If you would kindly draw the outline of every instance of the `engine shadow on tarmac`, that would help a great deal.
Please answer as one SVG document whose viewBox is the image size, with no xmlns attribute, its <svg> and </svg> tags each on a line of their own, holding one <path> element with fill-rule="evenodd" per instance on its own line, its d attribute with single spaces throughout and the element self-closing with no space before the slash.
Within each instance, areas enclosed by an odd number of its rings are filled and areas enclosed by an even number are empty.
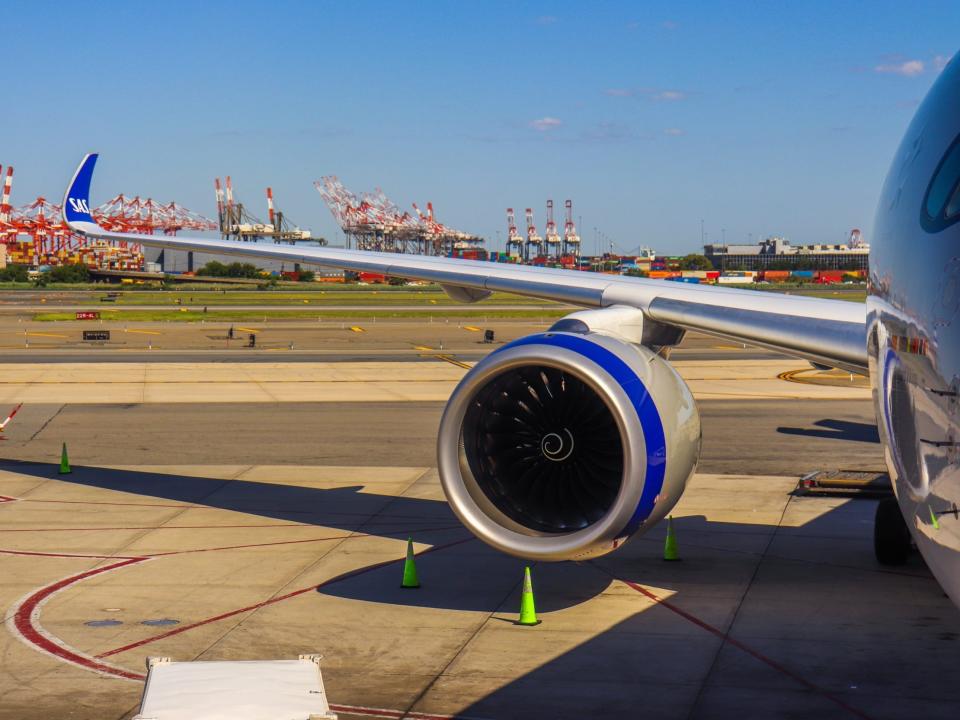
<svg viewBox="0 0 960 720">
<path fill-rule="evenodd" d="M 105 497 L 104 501 L 133 502 L 132 496 L 225 510 L 294 523 L 306 524 L 377 536 L 436 545 L 470 537 L 445 501 L 361 492 L 362 485 L 326 489 L 283 484 L 73 465 L 71 474 L 61 475 L 51 465 L 5 460 L 0 468 L 24 475 L 127 494 L 125 498 Z M 519 588 L 524 562 L 492 550 L 478 541 L 464 542 L 455 553 L 428 553 L 416 559 L 422 582 L 431 587 L 431 593 L 410 593 L 399 588 L 398 563 L 391 563 L 364 573 L 347 573 L 326 583 L 317 591 L 350 599 L 439 609 L 494 612 L 513 587 Z M 568 592 L 546 595 L 541 609 L 547 612 L 577 605 L 604 592 L 612 580 L 591 572 L 572 584 Z"/>
<path fill-rule="evenodd" d="M 800 436 L 879 444 L 880 442 L 878 431 L 875 424 L 832 419 L 822 419 L 814 423 L 815 428 L 778 427 L 777 432 L 782 434 Z"/>
</svg>

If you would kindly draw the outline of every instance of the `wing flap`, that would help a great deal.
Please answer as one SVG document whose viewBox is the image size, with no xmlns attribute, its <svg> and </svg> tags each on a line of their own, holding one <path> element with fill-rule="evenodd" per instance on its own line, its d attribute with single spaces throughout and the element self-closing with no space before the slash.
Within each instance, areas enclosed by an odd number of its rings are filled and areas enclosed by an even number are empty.
<svg viewBox="0 0 960 720">
<path fill-rule="evenodd" d="M 861 374 L 867 374 L 866 330 L 863 324 L 825 318 L 800 317 L 754 310 L 724 307 L 668 298 L 656 298 L 649 304 L 648 315 L 658 321 L 792 354 L 822 365 L 826 365 Z"/>
</svg>

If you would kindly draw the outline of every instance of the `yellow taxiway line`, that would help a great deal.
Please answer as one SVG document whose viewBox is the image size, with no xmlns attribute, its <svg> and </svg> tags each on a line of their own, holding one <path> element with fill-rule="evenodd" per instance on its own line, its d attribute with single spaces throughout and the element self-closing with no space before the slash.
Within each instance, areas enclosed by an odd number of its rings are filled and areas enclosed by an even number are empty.
<svg viewBox="0 0 960 720">
<path fill-rule="evenodd" d="M 431 357 L 445 361 L 451 364 L 464 369 L 472 369 L 472 366 L 456 359 L 453 356 L 444 354 L 434 354 L 430 355 L 425 355 L 422 357 Z"/>
</svg>

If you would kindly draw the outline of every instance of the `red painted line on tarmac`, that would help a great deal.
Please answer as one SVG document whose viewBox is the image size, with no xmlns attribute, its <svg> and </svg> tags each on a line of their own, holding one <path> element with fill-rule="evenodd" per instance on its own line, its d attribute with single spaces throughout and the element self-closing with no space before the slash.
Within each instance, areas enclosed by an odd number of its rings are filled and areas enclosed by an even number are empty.
<svg viewBox="0 0 960 720">
<path fill-rule="evenodd" d="M 250 514 L 273 512 L 295 515 L 303 515 L 316 514 L 315 510 L 305 510 L 297 508 L 266 508 L 254 506 L 221 508 L 215 505 L 201 505 L 121 502 L 99 501 L 80 501 L 45 499 L 26 499 L 10 498 L 10 500 L 18 500 L 23 502 L 59 504 L 72 504 L 114 506 L 135 507 L 152 507 L 186 509 L 225 510 Z M 323 517 L 350 517 L 369 518 L 371 513 L 331 512 L 324 512 Z M 390 519 L 410 519 L 424 521 L 444 521 L 443 519 L 419 515 L 391 515 Z"/>
<path fill-rule="evenodd" d="M 0 555 L 28 556 L 62 558 L 122 559 L 141 560 L 178 555 L 226 550 L 255 548 L 326 541 L 331 540 L 343 540 L 394 534 L 419 533 L 459 529 L 462 525 L 443 527 L 419 528 L 404 528 L 388 531 L 383 531 L 377 534 L 353 532 L 349 534 L 316 538 L 235 545 L 162 552 L 131 556 L 88 554 L 18 550 L 0 548 Z"/>
<path fill-rule="evenodd" d="M 161 557 L 175 555 L 208 552 L 224 550 L 255 548 L 318 542 L 333 540 L 343 540 L 374 536 L 369 533 L 354 533 L 346 535 L 332 536 L 326 537 L 247 544 L 164 552 L 150 554 L 150 557 Z M 433 528 L 402 529 L 391 532 L 394 534 L 414 533 L 459 529 L 461 525 Z M 376 535 L 391 534 L 387 530 Z"/>
<path fill-rule="evenodd" d="M 29 528 L 0 528 L 0 533 L 65 532 L 125 531 L 152 530 L 150 531 L 165 530 L 198 529 L 203 530 L 277 528 L 315 529 L 317 525 L 298 523 L 278 523 L 274 524 L 200 525 L 124 526 L 117 527 Z M 419 530 L 440 530 L 459 526 L 448 526 L 423 528 Z M 374 523 L 360 523 L 365 527 L 378 527 L 383 524 L 394 524 L 392 523 Z M 416 530 L 400 529 L 396 532 L 415 532 Z"/>
<path fill-rule="evenodd" d="M 24 502 L 58 504 L 76 504 L 87 505 L 110 506 L 159 507 L 186 509 L 211 509 L 211 506 L 203 505 L 170 504 L 148 503 L 131 503 L 119 502 L 97 501 L 76 501 L 64 500 L 42 499 L 33 499 L 28 498 L 21 500 Z"/>
<path fill-rule="evenodd" d="M 147 558 L 126 558 L 118 562 L 68 577 L 38 590 L 27 597 L 16 607 L 9 623 L 17 634 L 27 643 L 56 658 L 99 673 L 132 680 L 144 680 L 143 675 L 115 667 L 75 651 L 58 642 L 42 630 L 37 622 L 40 608 L 50 597 L 73 584 L 93 576 L 145 561 Z"/>
<path fill-rule="evenodd" d="M 822 688 L 760 652 L 679 607 L 668 600 L 661 598 L 641 585 L 637 583 L 616 578 L 632 589 L 704 630 L 746 653 L 796 682 L 826 698 L 842 709 L 864 720 L 871 720 L 870 716 L 848 704 L 837 696 Z"/>
<path fill-rule="evenodd" d="M 60 553 L 56 552 L 29 551 L 5 549 L 0 549 L 0 554 L 8 555 L 46 557 L 65 558 L 113 559 L 134 560 L 139 561 L 149 559 L 149 556 L 129 556 L 107 555 L 85 554 Z"/>
<path fill-rule="evenodd" d="M 153 553 L 150 557 L 163 557 L 177 555 L 210 552 L 225 550 L 257 548 L 281 545 L 296 544 L 348 539 L 356 537 L 368 537 L 364 534 L 352 534 L 350 535 L 345 535 L 306 539 L 237 545 L 205 548 L 201 548 Z"/>
<path fill-rule="evenodd" d="M 315 590 L 318 586 L 309 586 L 256 604 L 224 613 L 159 634 L 115 649 L 98 654 L 96 658 L 104 658 L 146 645 L 193 629 L 249 611 L 256 610 L 303 594 Z"/>
<path fill-rule="evenodd" d="M 312 585 L 260 603 L 226 613 L 169 631 L 93 657 L 72 649 L 57 638 L 43 630 L 39 623 L 40 610 L 45 602 L 57 593 L 74 584 L 97 575 L 149 560 L 152 556 L 111 556 L 0 549 L 0 554 L 38 557 L 112 559 L 117 562 L 68 577 L 37 590 L 14 606 L 12 615 L 8 622 L 12 633 L 27 644 L 57 659 L 100 674 L 135 681 L 144 681 L 145 675 L 107 664 L 102 658 L 145 645 L 216 621 L 261 608 L 394 563 L 401 562 L 402 558 L 385 561 L 348 572 L 317 585 Z M 455 716 L 439 715 L 346 705 L 337 705 L 338 711 L 367 717 L 406 718 L 413 720 L 452 720 Z M 416 554 L 420 556 L 457 545 L 474 539 L 470 537 L 429 548 Z M 339 539 L 327 537 L 322 538 L 234 547 L 251 547 Z M 169 553 L 165 555 L 233 548 L 210 548 Z M 347 539 L 367 536 L 354 533 L 340 538 Z M 447 528 L 428 528 L 420 531 L 438 530 Z"/>
<path fill-rule="evenodd" d="M 79 653 L 61 644 L 44 632 L 36 622 L 42 605 L 52 596 L 73 584 L 97 575 L 141 562 L 148 558 L 124 558 L 119 562 L 91 570 L 62 579 L 31 594 L 16 607 L 10 623 L 22 640 L 46 653 L 64 661 L 101 674 L 136 681 L 145 681 L 146 675 L 130 671 L 107 664 L 99 659 Z M 333 711 L 369 717 L 420 720 L 455 720 L 456 716 L 409 712 L 369 707 L 338 704 L 330 706 Z M 274 601 L 313 590 L 314 586 L 292 593 Z M 465 541 L 461 541 L 429 549 L 436 550 Z"/>
<path fill-rule="evenodd" d="M 52 528 L 0 528 L 0 533 L 59 532 L 112 531 L 153 530 L 206 529 L 210 530 L 229 529 L 281 528 L 286 527 L 295 528 L 312 529 L 316 526 L 295 523 L 285 523 L 281 524 L 257 524 L 235 525 L 195 525 L 181 526 L 177 525 L 149 526 L 103 527 L 80 527 L 66 528 L 62 527 Z"/>
<path fill-rule="evenodd" d="M 404 557 L 384 561 L 367 566 L 342 574 L 317 585 L 308 586 L 265 601 L 214 616 L 117 648 L 98 654 L 96 658 L 104 658 L 121 653 L 215 622 L 247 612 L 254 611 L 267 606 L 320 589 L 329 585 L 396 563 L 404 562 Z M 415 554 L 419 557 L 434 552 L 452 547 L 475 539 L 471 537 L 432 547 Z"/>
</svg>

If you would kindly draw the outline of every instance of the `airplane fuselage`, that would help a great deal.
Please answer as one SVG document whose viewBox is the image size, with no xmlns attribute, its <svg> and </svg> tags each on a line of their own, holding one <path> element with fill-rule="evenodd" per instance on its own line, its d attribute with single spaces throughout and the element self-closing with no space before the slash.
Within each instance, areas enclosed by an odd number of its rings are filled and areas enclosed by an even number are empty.
<svg viewBox="0 0 960 720">
<path fill-rule="evenodd" d="M 960 346 L 960 61 L 954 59 L 945 69 L 918 110 L 894 158 L 879 201 L 870 258 L 870 286 L 867 304 L 867 342 L 874 401 L 886 462 L 905 521 L 930 568 L 953 601 L 960 606 Z"/>
</svg>

